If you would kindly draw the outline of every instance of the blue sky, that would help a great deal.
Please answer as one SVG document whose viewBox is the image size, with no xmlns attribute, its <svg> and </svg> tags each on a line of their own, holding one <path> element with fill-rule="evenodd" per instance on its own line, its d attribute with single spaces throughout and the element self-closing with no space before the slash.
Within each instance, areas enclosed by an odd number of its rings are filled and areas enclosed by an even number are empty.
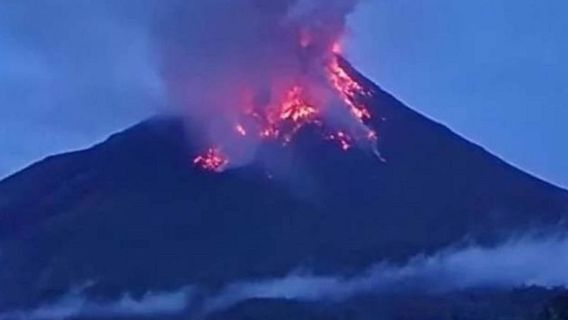
<svg viewBox="0 0 568 320">
<path fill-rule="evenodd" d="M 566 79 L 568 75 L 568 43 L 566 39 L 568 3 L 562 0 L 366 0 L 351 18 L 352 31 L 348 45 L 350 58 L 365 74 L 417 110 L 446 125 L 517 166 L 557 184 L 568 186 L 568 127 L 563 124 L 568 118 Z M 153 59 L 144 22 L 148 17 L 141 0 L 138 11 L 101 5 L 110 1 L 34 0 L 0 0 L 0 178 L 50 154 L 88 146 L 114 131 L 136 122 L 151 114 L 164 99 L 159 77 L 149 62 Z"/>
<path fill-rule="evenodd" d="M 133 6 L 124 8 L 119 5 L 108 5 L 113 1 L 105 0 L 0 0 L 0 178 L 31 163 L 51 154 L 87 147 L 103 139 L 112 132 L 137 122 L 149 115 L 160 101 L 160 88 L 159 77 L 152 66 L 147 35 L 148 31 L 143 29 L 146 10 L 139 0 L 141 10 L 132 10 Z"/>
<path fill-rule="evenodd" d="M 368 0 L 352 18 L 353 34 L 350 51 L 352 60 L 365 74 L 417 110 L 445 124 L 465 137 L 478 143 L 508 161 L 532 173 L 561 185 L 568 186 L 568 87 L 568 43 L 566 39 L 568 2 L 560 0 Z"/>
</svg>

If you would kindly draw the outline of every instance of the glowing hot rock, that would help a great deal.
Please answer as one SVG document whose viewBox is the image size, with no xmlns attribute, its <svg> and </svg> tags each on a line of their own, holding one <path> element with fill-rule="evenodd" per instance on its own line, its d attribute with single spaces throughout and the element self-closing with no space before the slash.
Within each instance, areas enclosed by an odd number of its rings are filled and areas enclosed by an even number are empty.
<svg viewBox="0 0 568 320">
<path fill-rule="evenodd" d="M 217 148 L 210 148 L 206 153 L 195 158 L 193 162 L 197 165 L 206 170 L 215 171 L 219 172 L 224 170 L 224 168 L 228 165 L 228 161 L 220 152 Z"/>
<path fill-rule="evenodd" d="M 367 90 L 359 83 L 341 66 L 339 54 L 342 46 L 334 42 L 325 55 L 312 65 L 318 66 L 320 77 L 309 75 L 299 74 L 297 83 L 288 87 L 280 93 L 272 91 L 275 96 L 280 96 L 261 108 L 251 106 L 244 108 L 242 117 L 243 121 L 235 124 L 233 132 L 242 139 L 254 137 L 260 140 L 268 140 L 277 141 L 285 145 L 291 142 L 299 130 L 306 126 L 316 126 L 324 139 L 335 142 L 343 152 L 351 150 L 354 145 L 358 144 L 370 146 L 377 155 L 376 148 L 377 133 L 367 125 L 373 116 L 368 107 L 360 102 L 363 98 L 372 96 L 371 92 Z M 223 154 L 221 147 L 213 147 L 194 159 L 194 164 L 206 170 L 220 172 L 227 168 L 229 164 L 228 156 Z M 344 109 L 342 113 L 349 119 L 343 119 L 344 127 L 326 125 L 326 114 L 332 107 Z M 301 50 L 310 50 L 310 38 L 302 33 L 299 45 Z M 316 94 L 322 91 L 328 92 L 324 99 Z M 315 95 L 319 99 L 312 99 Z"/>
</svg>

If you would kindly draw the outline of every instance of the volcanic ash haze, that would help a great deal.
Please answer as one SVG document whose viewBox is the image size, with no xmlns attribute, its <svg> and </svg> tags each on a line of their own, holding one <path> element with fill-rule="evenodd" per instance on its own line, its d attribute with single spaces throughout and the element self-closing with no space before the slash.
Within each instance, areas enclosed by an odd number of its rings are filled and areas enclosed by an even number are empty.
<svg viewBox="0 0 568 320">
<path fill-rule="evenodd" d="M 340 149 L 347 150 L 356 145 L 374 150 L 377 137 L 375 132 L 367 125 L 372 116 L 368 108 L 357 101 L 359 96 L 372 95 L 346 73 L 340 64 L 341 41 L 346 29 L 346 18 L 356 5 L 355 0 L 284 0 L 272 1 L 250 0 L 219 0 L 215 1 L 180 1 L 164 10 L 162 17 L 167 20 L 160 29 L 160 47 L 163 51 L 164 71 L 172 98 L 195 129 L 193 135 L 199 136 L 202 153 L 194 158 L 194 163 L 206 169 L 220 171 L 227 167 L 242 164 L 251 160 L 259 143 L 264 139 L 283 144 L 289 143 L 303 126 L 315 126 L 324 138 L 337 144 Z"/>
</svg>

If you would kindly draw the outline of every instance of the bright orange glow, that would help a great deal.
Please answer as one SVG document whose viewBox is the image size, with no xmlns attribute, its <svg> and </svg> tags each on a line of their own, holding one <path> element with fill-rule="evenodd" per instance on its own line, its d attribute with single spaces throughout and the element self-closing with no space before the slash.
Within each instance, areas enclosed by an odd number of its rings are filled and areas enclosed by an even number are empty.
<svg viewBox="0 0 568 320">
<path fill-rule="evenodd" d="M 317 111 L 315 107 L 311 106 L 304 101 L 302 96 L 303 92 L 302 88 L 298 86 L 294 86 L 288 93 L 286 99 L 280 107 L 278 111 L 280 120 L 290 120 L 294 122 L 308 122 L 316 116 Z"/>
<path fill-rule="evenodd" d="M 365 103 L 365 98 L 372 97 L 372 92 L 368 90 L 351 76 L 342 66 L 339 55 L 342 51 L 341 43 L 337 41 L 330 45 L 326 58 L 323 62 L 323 73 L 321 78 L 315 78 L 299 76 L 298 80 L 284 90 L 272 88 L 270 101 L 265 105 L 258 106 L 252 102 L 244 108 L 245 112 L 242 116 L 249 119 L 235 125 L 234 130 L 240 136 L 255 136 L 263 140 L 272 140 L 286 145 L 291 142 L 300 129 L 306 126 L 316 126 L 324 139 L 337 143 L 341 150 L 348 151 L 352 149 L 354 145 L 369 145 L 375 154 L 380 155 L 376 149 L 377 134 L 369 125 L 372 115 Z M 229 164 L 229 159 L 222 155 L 218 148 L 211 148 L 205 154 L 195 158 L 194 163 L 204 169 L 215 171 L 221 171 Z M 326 120 L 330 115 L 328 109 L 336 99 L 340 99 L 353 121 L 343 127 L 328 127 Z M 300 32 L 299 46 L 305 49 L 311 46 L 315 40 L 309 32 Z M 329 97 L 329 92 L 336 97 Z"/>
<path fill-rule="evenodd" d="M 204 154 L 197 157 L 192 162 L 203 169 L 211 171 L 215 171 L 219 172 L 224 170 L 224 169 L 230 162 L 223 156 L 218 148 L 210 148 Z"/>
<path fill-rule="evenodd" d="M 290 88 L 279 102 L 263 111 L 250 109 L 245 113 L 251 117 L 261 126 L 258 134 L 260 138 L 272 139 L 276 140 L 281 139 L 284 144 L 290 142 L 297 131 L 304 126 L 310 124 L 316 124 L 320 122 L 317 108 L 306 101 L 303 88 L 299 86 L 294 86 Z"/>
<path fill-rule="evenodd" d="M 316 122 L 318 115 L 318 110 L 313 106 L 305 101 L 303 89 L 299 86 L 293 86 L 286 94 L 284 100 L 278 105 L 273 108 L 269 109 L 268 119 L 269 125 L 272 129 L 272 137 L 277 138 L 281 137 L 284 144 L 290 143 L 293 137 L 299 129 L 308 124 Z"/>
<path fill-rule="evenodd" d="M 356 100 L 358 96 L 369 96 L 372 94 L 364 89 L 361 85 L 351 78 L 343 68 L 339 64 L 338 58 L 336 56 L 328 67 L 328 72 L 329 80 L 341 97 L 345 104 L 349 107 L 350 111 L 354 116 L 362 121 L 366 121 L 371 119 L 371 114 L 365 106 L 357 103 Z"/>
</svg>

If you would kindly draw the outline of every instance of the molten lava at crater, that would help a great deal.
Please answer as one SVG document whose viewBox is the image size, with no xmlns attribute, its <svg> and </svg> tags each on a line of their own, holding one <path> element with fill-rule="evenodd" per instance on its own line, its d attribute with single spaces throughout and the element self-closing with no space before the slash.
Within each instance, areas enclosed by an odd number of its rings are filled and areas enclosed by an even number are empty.
<svg viewBox="0 0 568 320">
<path fill-rule="evenodd" d="M 367 105 L 373 93 L 355 74 L 342 59 L 344 36 L 348 34 L 348 18 L 355 10 L 360 0 L 228 0 L 220 1 L 198 0 L 193 1 L 181 0 L 174 10 L 165 10 L 162 18 L 176 28 L 158 28 L 160 56 L 168 96 L 188 125 L 190 137 L 194 145 L 205 146 L 192 155 L 196 168 L 218 171 L 247 164 L 275 149 L 265 145 L 291 147 L 301 131 L 318 136 L 340 151 L 366 150 L 376 154 L 377 134 L 373 126 L 380 117 Z"/>
<path fill-rule="evenodd" d="M 210 148 L 202 155 L 198 156 L 194 159 L 193 163 L 206 170 L 219 172 L 223 171 L 229 162 L 225 157 L 219 150 L 218 148 Z"/>
<path fill-rule="evenodd" d="M 360 102 L 362 98 L 372 96 L 372 92 L 366 89 L 352 77 L 348 73 L 340 64 L 340 56 L 335 52 L 339 50 L 339 45 L 334 45 L 330 54 L 329 63 L 323 67 L 327 82 L 324 86 L 331 92 L 332 98 L 327 100 L 336 100 L 335 107 L 339 105 L 346 110 L 348 119 L 343 119 L 344 126 L 332 125 L 327 125 L 326 115 L 334 104 L 328 101 L 318 103 L 311 99 L 314 89 L 323 86 L 318 84 L 300 82 L 292 86 L 284 93 L 279 101 L 263 108 L 247 107 L 242 116 L 245 121 L 234 124 L 234 133 L 238 136 L 244 137 L 255 136 L 259 139 L 277 141 L 284 145 L 289 144 L 300 129 L 307 126 L 314 126 L 318 128 L 323 138 L 336 143 L 342 151 L 348 151 L 361 142 L 368 146 L 378 155 L 376 150 L 377 132 L 367 124 L 372 118 L 372 114 L 368 107 Z M 195 157 L 193 163 L 203 169 L 218 172 L 222 171 L 229 166 L 230 160 L 224 153 L 221 146 L 210 147 L 204 154 Z M 305 42 L 300 43 L 304 46 Z"/>
<path fill-rule="evenodd" d="M 314 33 L 303 29 L 297 32 L 295 44 L 291 46 L 295 50 L 296 67 L 286 68 L 281 76 L 277 71 L 269 70 L 265 81 L 260 84 L 247 82 L 237 83 L 244 88 L 244 98 L 234 97 L 237 113 L 235 119 L 229 118 L 229 125 L 235 129 L 227 131 L 235 137 L 222 140 L 194 159 L 194 164 L 202 169 L 219 172 L 229 167 L 231 159 L 238 147 L 239 143 L 262 142 L 267 141 L 276 142 L 285 146 L 291 143 L 302 128 L 309 126 L 314 126 L 324 139 L 339 145 L 339 150 L 346 151 L 352 150 L 356 146 L 368 148 L 380 157 L 376 150 L 377 134 L 369 124 L 373 116 L 369 108 L 363 102 L 374 94 L 352 77 L 342 64 L 341 57 L 342 48 L 339 41 L 319 40 Z"/>
</svg>

